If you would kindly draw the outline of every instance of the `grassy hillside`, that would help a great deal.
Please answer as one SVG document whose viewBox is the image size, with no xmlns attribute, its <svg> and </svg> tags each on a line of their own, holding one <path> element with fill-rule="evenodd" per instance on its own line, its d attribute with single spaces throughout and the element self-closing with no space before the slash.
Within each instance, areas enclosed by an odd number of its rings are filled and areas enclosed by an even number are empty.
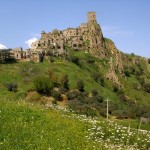
<svg viewBox="0 0 150 150">
<path fill-rule="evenodd" d="M 150 147 L 150 142 L 149 140 L 150 136 L 149 132 L 145 131 L 140 131 L 133 129 L 129 127 L 127 128 L 119 125 L 115 122 L 106 121 L 102 119 L 96 119 L 88 118 L 85 116 L 80 116 L 75 114 L 64 108 L 55 107 L 53 106 L 45 108 L 40 105 L 28 103 L 23 100 L 10 100 L 1 98 L 0 103 L 0 115 L 1 119 L 0 126 L 0 149 L 3 150 L 3 149 L 8 150 L 13 149 L 17 150 L 24 149 L 22 150 L 34 149 L 39 150 L 43 149 L 58 150 L 64 150 L 68 149 L 75 150 L 108 150 L 110 149 L 115 150 L 119 148 L 120 150 L 133 149 L 141 149 L 148 150 Z"/>
<path fill-rule="evenodd" d="M 140 127 L 141 129 L 150 130 L 149 124 L 140 124 L 139 119 L 140 115 L 148 115 L 150 106 L 149 99 L 149 93 L 143 89 L 145 84 L 149 78 L 149 72 L 147 69 L 146 63 L 142 60 L 140 62 L 140 66 L 135 64 L 133 66 L 136 73 L 134 73 L 130 70 L 125 79 L 118 73 L 118 77 L 123 85 L 123 89 L 118 88 L 114 83 L 106 79 L 106 74 L 109 68 L 109 59 L 104 59 L 95 57 L 86 52 L 74 52 L 66 59 L 58 57 L 46 58 L 43 63 L 26 62 L 8 63 L 0 64 L 0 116 L 1 120 L 0 131 L 0 149 L 19 149 L 37 149 L 64 150 L 68 149 L 75 150 L 93 150 L 126 149 L 149 149 L 150 147 L 150 136 L 148 131 L 144 131 L 136 130 Z M 56 91 L 52 90 L 49 95 L 36 91 L 35 85 L 35 81 L 39 76 L 45 79 L 51 80 L 55 85 Z M 62 88 L 62 78 L 64 82 L 64 75 L 68 75 L 69 86 L 69 90 L 59 92 Z M 105 101 L 107 97 L 111 100 L 109 103 L 109 121 L 106 121 L 106 103 Z M 113 116 L 126 117 L 129 119 L 118 120 Z M 79 87 L 77 84 L 79 80 L 83 82 L 83 88 L 80 92 L 81 82 Z M 141 65 L 143 69 L 143 73 L 140 72 L 137 77 L 137 72 L 141 71 Z M 59 96 L 63 97 L 62 99 L 58 99 Z M 65 107 L 56 107 L 61 105 Z M 134 56 L 126 56 L 130 58 Z M 52 105 L 52 103 L 56 103 L 56 105 Z M 85 115 L 80 115 L 78 114 L 87 114 Z M 144 84 L 142 78 L 144 78 Z"/>
<path fill-rule="evenodd" d="M 60 94 L 65 94 L 69 100 L 67 103 L 70 107 L 80 113 L 92 116 L 106 116 L 106 103 L 105 101 L 108 97 L 111 101 L 109 103 L 109 114 L 115 116 L 126 118 L 138 118 L 141 116 L 149 116 L 149 107 L 150 109 L 149 96 L 150 96 L 149 91 L 145 91 L 149 88 L 149 80 L 150 74 L 146 63 L 143 59 L 130 55 L 125 56 L 124 65 L 125 72 L 126 76 L 124 78 L 116 69 L 116 73 L 123 87 L 123 88 L 118 87 L 116 84 L 106 79 L 106 75 L 108 71 L 109 67 L 109 58 L 101 58 L 95 57 L 86 52 L 82 51 L 75 51 L 77 52 L 70 51 L 69 58 L 56 57 L 52 57 L 45 59 L 43 63 L 26 62 L 10 63 L 4 64 L 0 64 L 0 98 L 25 99 L 28 95 L 30 91 L 35 91 L 34 80 L 39 76 L 46 77 L 53 82 L 58 82 L 56 87 L 61 89 L 62 79 L 64 75 L 68 75 L 69 86 L 68 84 L 70 90 L 64 93 L 65 92 L 60 91 Z M 77 84 L 79 80 L 83 82 L 84 92 L 77 92 Z M 11 93 L 8 88 L 13 85 L 17 85 L 17 90 Z M 138 61 L 138 64 L 133 64 L 132 67 L 130 62 L 134 60 Z M 93 91 L 96 91 L 97 95 L 93 95 Z M 50 96 L 53 95 L 53 90 Z M 56 92 L 55 96 L 59 94 Z M 128 59 L 131 60 L 127 63 Z M 34 99 L 34 97 L 31 98 Z M 54 102 L 57 103 L 57 101 Z"/>
</svg>

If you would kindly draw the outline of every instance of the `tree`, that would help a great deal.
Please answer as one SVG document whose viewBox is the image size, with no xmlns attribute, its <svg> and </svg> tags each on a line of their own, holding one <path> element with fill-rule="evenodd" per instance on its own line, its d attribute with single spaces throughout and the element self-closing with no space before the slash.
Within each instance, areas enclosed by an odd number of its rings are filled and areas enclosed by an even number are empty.
<svg viewBox="0 0 150 150">
<path fill-rule="evenodd" d="M 34 86 L 36 91 L 41 94 L 48 95 L 50 94 L 52 89 L 53 89 L 53 84 L 48 77 L 42 76 L 37 77 L 34 81 Z"/>
</svg>

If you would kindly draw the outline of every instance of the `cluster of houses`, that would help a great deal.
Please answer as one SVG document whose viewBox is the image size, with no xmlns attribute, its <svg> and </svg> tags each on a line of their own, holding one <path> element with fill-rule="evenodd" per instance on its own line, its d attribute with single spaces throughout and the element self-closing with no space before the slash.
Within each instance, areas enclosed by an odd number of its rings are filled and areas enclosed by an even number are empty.
<svg viewBox="0 0 150 150">
<path fill-rule="evenodd" d="M 75 28 L 68 28 L 65 30 L 61 31 L 56 29 L 51 32 L 45 33 L 47 32 L 42 31 L 40 40 L 37 41 L 33 43 L 32 44 L 30 49 L 24 51 L 22 48 L 20 48 L 0 50 L 0 61 L 1 61 L 8 57 L 12 57 L 19 60 L 22 59 L 37 61 L 38 62 L 40 58 L 41 54 L 43 54 L 50 53 L 54 55 L 58 55 L 66 53 L 66 47 L 69 47 L 74 50 L 85 50 L 92 53 L 96 54 L 97 52 L 100 53 L 99 49 L 100 50 L 101 49 L 102 50 L 104 45 L 103 44 L 103 37 L 100 26 L 97 24 L 96 17 L 96 13 L 94 12 L 88 12 L 87 17 L 87 23 L 82 23 L 79 27 Z M 104 54 L 105 52 L 102 51 L 100 52 Z"/>
</svg>

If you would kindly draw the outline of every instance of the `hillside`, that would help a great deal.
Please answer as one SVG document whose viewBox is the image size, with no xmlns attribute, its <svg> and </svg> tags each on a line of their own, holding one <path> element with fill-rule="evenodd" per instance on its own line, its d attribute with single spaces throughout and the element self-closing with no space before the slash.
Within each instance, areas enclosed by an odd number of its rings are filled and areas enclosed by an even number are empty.
<svg viewBox="0 0 150 150">
<path fill-rule="evenodd" d="M 85 51 L 75 51 L 69 48 L 67 50 L 69 55 L 64 57 L 60 56 L 46 56 L 44 61 L 40 63 L 28 62 L 21 62 L 0 64 L 0 97 L 2 98 L 21 99 L 26 99 L 30 101 L 38 101 L 44 104 L 51 103 L 61 103 L 66 105 L 73 109 L 78 113 L 85 114 L 89 116 L 98 116 L 100 115 L 104 117 L 106 116 L 106 104 L 105 100 L 108 98 L 110 99 L 109 106 L 109 114 L 113 116 L 117 116 L 119 118 L 138 118 L 142 116 L 147 118 L 149 115 L 150 106 L 149 99 L 149 80 L 150 74 L 149 69 L 149 65 L 146 59 L 132 54 L 130 55 L 119 52 L 111 41 L 105 38 L 106 47 L 109 52 L 108 58 L 102 58 L 96 57 Z M 45 80 L 45 78 L 52 82 L 53 86 L 47 93 L 37 88 L 34 81 L 41 82 L 36 80 Z M 17 84 L 17 89 L 13 91 L 13 86 L 15 87 Z M 36 94 L 32 91 L 36 91 L 40 94 Z M 39 83 L 42 88 L 43 83 Z M 41 79 L 38 79 L 40 75 Z M 42 100 L 46 97 L 46 100 Z"/>
<path fill-rule="evenodd" d="M 149 140 L 150 134 L 146 131 L 138 131 L 129 127 L 124 127 L 112 121 L 106 121 L 100 118 L 98 119 L 93 119 L 89 117 L 77 115 L 68 109 L 51 105 L 46 108 L 40 105 L 28 103 L 23 100 L 10 100 L 1 98 L 0 109 L 1 124 L 0 127 L 0 149 L 10 150 L 11 149 L 22 149 L 26 150 L 30 149 L 34 149 L 38 150 L 45 149 L 56 150 L 54 149 L 63 150 L 69 149 L 74 150 L 85 150 L 83 149 L 92 150 L 111 150 L 109 149 L 115 150 L 118 148 L 122 150 L 130 149 L 135 150 L 141 149 L 148 150 L 150 146 Z"/>
</svg>

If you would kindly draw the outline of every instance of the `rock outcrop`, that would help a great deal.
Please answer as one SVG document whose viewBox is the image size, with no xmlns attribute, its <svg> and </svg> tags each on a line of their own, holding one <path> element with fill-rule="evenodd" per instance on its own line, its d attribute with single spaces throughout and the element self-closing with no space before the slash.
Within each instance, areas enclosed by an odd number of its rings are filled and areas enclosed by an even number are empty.
<svg viewBox="0 0 150 150">
<path fill-rule="evenodd" d="M 106 73 L 106 78 L 116 84 L 120 87 L 122 86 L 115 71 L 113 60 L 112 56 L 110 59 L 109 65 L 110 63 L 110 67 L 107 74 Z"/>
</svg>

